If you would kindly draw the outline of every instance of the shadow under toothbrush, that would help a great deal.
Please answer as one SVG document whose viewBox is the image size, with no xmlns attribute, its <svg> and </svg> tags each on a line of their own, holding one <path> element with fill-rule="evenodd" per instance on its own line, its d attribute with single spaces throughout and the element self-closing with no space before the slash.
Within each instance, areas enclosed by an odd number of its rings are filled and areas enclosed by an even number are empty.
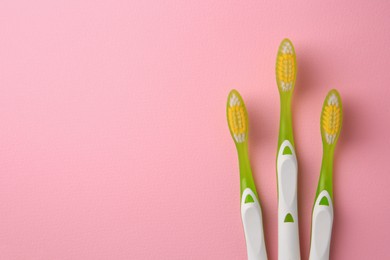
<svg viewBox="0 0 390 260">
<path fill-rule="evenodd" d="M 253 175 L 256 185 L 262 209 L 263 226 L 268 259 L 277 259 L 277 255 L 274 255 L 271 246 L 276 239 L 277 242 L 277 234 L 272 232 L 277 223 L 272 221 L 277 219 L 277 215 L 273 214 L 272 209 L 272 201 L 270 201 L 268 193 L 261 187 L 272 185 L 270 186 L 275 187 L 276 183 L 268 183 L 264 185 L 267 173 L 261 171 L 254 162 L 259 161 L 260 153 L 264 152 L 264 144 L 271 142 L 274 144 L 274 137 L 269 135 L 273 130 L 269 124 L 263 124 L 266 120 L 262 111 L 270 111 L 266 108 L 259 109 L 255 104 L 259 104 L 259 101 L 252 98 L 246 98 L 246 105 L 248 113 L 249 127 L 249 156 L 252 163 L 251 164 Z"/>
<path fill-rule="evenodd" d="M 313 98 L 320 97 L 324 90 L 322 86 L 328 86 L 329 83 L 323 73 L 321 67 L 322 61 L 318 61 L 318 54 L 322 49 L 313 49 L 312 45 L 297 44 L 297 65 L 298 69 L 296 83 L 293 96 L 292 109 L 294 138 L 298 164 L 298 218 L 300 245 L 301 259 L 308 259 L 309 255 L 311 221 L 312 209 L 320 171 L 320 164 L 318 170 L 314 172 L 310 161 L 315 157 L 320 160 L 322 149 L 320 148 L 310 154 L 305 153 L 306 146 L 302 145 L 301 140 L 307 137 L 306 132 L 309 129 L 303 129 L 303 131 L 298 131 L 297 127 L 307 126 L 308 117 L 318 119 L 318 140 L 314 141 L 321 145 L 320 125 L 319 127 L 321 109 L 324 96 L 320 98 L 320 100 L 315 102 Z M 318 105 L 318 111 L 312 110 L 308 112 L 308 103 L 311 103 L 310 107 L 314 108 L 314 103 Z M 307 115 L 305 118 L 299 115 Z M 307 159 L 310 155 L 312 158 Z"/>
<path fill-rule="evenodd" d="M 308 194 L 315 194 L 317 182 L 317 178 L 311 178 L 311 171 L 309 165 L 306 160 L 302 158 L 300 149 L 302 149 L 300 143 L 301 136 L 296 128 L 296 123 L 299 123 L 299 114 L 307 109 L 307 104 L 303 101 L 312 99 L 316 92 L 320 91 L 317 86 L 321 83 L 319 68 L 312 62 L 316 60 L 316 51 L 309 47 L 298 45 L 298 49 L 296 49 L 297 55 L 297 65 L 298 69 L 296 83 L 294 90 L 292 106 L 293 126 L 295 146 L 296 150 L 298 165 L 298 192 L 297 196 L 298 200 L 298 219 L 301 259 L 308 259 L 310 251 L 305 249 L 309 248 L 310 240 L 310 234 L 311 216 L 312 204 L 304 203 L 302 202 L 307 201 Z M 318 153 L 322 152 L 319 148 Z M 317 134 L 321 134 L 319 130 Z M 318 110 L 318 115 L 321 113 Z M 306 191 L 315 191 L 313 192 L 308 192 Z"/>
<path fill-rule="evenodd" d="M 296 149 L 298 165 L 298 189 L 297 193 L 298 203 L 298 219 L 299 231 L 300 245 L 301 259 L 308 259 L 310 253 L 305 249 L 308 248 L 307 243 L 310 243 L 310 232 L 311 214 L 312 204 L 303 203 L 304 199 L 308 194 L 312 194 L 312 192 L 308 192 L 309 189 L 313 189 L 315 193 L 317 182 L 317 177 L 315 180 L 307 178 L 307 176 L 310 170 L 304 159 L 300 155 L 299 149 L 299 145 L 295 145 Z M 312 185 L 316 182 L 315 186 Z M 306 231 L 309 230 L 309 232 Z"/>
<path fill-rule="evenodd" d="M 375 135 L 375 128 L 367 131 L 367 127 L 362 127 L 361 122 L 369 124 L 371 118 L 364 118 L 370 115 L 369 114 L 365 114 L 363 100 L 359 101 L 355 100 L 351 97 L 343 96 L 342 90 L 340 93 L 343 104 L 343 122 L 341 131 L 335 151 L 334 160 L 334 172 L 333 176 L 334 184 L 334 220 L 333 224 L 330 257 L 331 260 L 333 257 L 333 253 L 343 249 L 343 244 L 345 244 L 348 239 L 348 232 L 344 231 L 349 228 L 348 226 L 348 214 L 344 214 L 342 210 L 338 206 L 340 198 L 338 195 L 348 181 L 346 180 L 342 181 L 339 179 L 345 177 L 346 173 L 350 178 L 359 178 L 356 172 L 341 172 L 340 165 L 346 153 L 351 152 L 359 153 L 359 149 L 365 149 L 364 142 L 372 142 L 372 139 Z"/>
</svg>

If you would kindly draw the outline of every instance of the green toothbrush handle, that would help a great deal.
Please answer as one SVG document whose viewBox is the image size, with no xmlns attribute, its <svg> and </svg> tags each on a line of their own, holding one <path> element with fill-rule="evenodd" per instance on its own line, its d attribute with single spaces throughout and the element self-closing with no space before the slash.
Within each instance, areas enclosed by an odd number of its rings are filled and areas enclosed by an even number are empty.
<svg viewBox="0 0 390 260">
<path fill-rule="evenodd" d="M 258 200 L 258 195 L 256 189 L 256 188 L 253 177 L 249 159 L 248 154 L 248 149 L 246 144 L 242 144 L 237 146 L 239 162 L 240 174 L 240 188 L 241 198 L 243 193 L 246 188 L 250 188 L 254 193 Z"/>
<path fill-rule="evenodd" d="M 267 260 L 267 256 L 264 237 L 262 216 L 262 212 L 258 196 L 253 178 L 248 155 L 247 144 L 243 144 L 237 146 L 239 156 L 240 176 L 241 198 L 241 215 L 247 248 L 247 254 L 248 260 Z"/>
<path fill-rule="evenodd" d="M 315 201 L 312 214 L 311 238 L 309 260 L 329 260 L 330 246 L 334 214 L 333 207 L 333 203 L 330 195 L 327 190 L 323 190 L 319 192 L 319 193 Z"/>
<path fill-rule="evenodd" d="M 331 148 L 324 148 L 322 163 L 320 176 L 316 193 L 316 200 L 319 195 L 321 191 L 326 190 L 329 194 L 331 199 L 333 199 L 333 158 L 334 150 Z"/>
<path fill-rule="evenodd" d="M 286 140 L 287 140 L 294 146 L 293 130 L 292 126 L 292 122 L 291 101 L 291 96 L 289 95 L 281 95 L 280 100 L 281 98 L 280 117 L 280 125 L 278 143 L 278 149 L 279 149 L 282 143 Z"/>
<path fill-rule="evenodd" d="M 298 165 L 295 152 L 292 123 L 291 100 L 291 93 L 287 94 L 288 93 L 282 94 L 280 96 L 281 101 L 280 114 L 280 124 L 278 144 L 277 165 L 278 195 L 278 251 L 279 259 L 283 259 L 300 260 L 299 234 L 298 221 L 297 191 L 298 171 Z"/>
<path fill-rule="evenodd" d="M 261 208 L 258 200 L 253 190 L 247 188 L 242 192 L 241 205 L 241 214 L 247 248 L 247 254 L 248 260 L 267 260 L 267 256 L 265 244 L 263 227 L 262 214 Z M 250 200 L 246 199 L 250 197 Z"/>
<path fill-rule="evenodd" d="M 333 171 L 333 161 L 334 147 L 324 146 L 323 156 L 320 176 L 316 193 L 316 197 L 313 208 L 312 215 L 311 240 L 309 260 L 328 260 L 329 258 L 331 236 L 334 216 L 333 201 L 333 183 L 332 179 Z"/>
<path fill-rule="evenodd" d="M 278 152 L 277 161 L 278 200 L 278 251 L 279 259 L 300 260 L 299 233 L 298 223 L 297 188 L 297 184 L 298 166 L 294 148 L 288 140 L 284 140 Z"/>
</svg>

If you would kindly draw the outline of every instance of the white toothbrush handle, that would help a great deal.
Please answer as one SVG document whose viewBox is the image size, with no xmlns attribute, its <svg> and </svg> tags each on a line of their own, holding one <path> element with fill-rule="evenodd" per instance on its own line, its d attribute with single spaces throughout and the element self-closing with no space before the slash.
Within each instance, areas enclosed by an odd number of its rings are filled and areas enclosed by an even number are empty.
<svg viewBox="0 0 390 260">
<path fill-rule="evenodd" d="M 246 188 L 242 194 L 241 207 L 241 214 L 244 230 L 246 242 L 248 260 L 267 260 L 267 256 L 264 238 L 262 215 L 261 208 L 256 196 L 250 188 Z M 248 195 L 253 199 L 249 202 L 245 203 L 246 198 Z"/>
<path fill-rule="evenodd" d="M 288 140 L 285 140 L 280 147 L 278 154 L 277 164 L 278 180 L 278 260 L 300 260 L 299 232 L 298 225 L 297 193 L 297 162 L 294 148 Z"/>
<path fill-rule="evenodd" d="M 310 249 L 310 253 L 309 260 L 328 260 L 329 258 L 331 235 L 332 231 L 333 219 L 333 207 L 331 198 L 329 194 L 326 190 L 323 190 L 318 196 L 315 203 L 312 216 L 311 244 Z"/>
</svg>

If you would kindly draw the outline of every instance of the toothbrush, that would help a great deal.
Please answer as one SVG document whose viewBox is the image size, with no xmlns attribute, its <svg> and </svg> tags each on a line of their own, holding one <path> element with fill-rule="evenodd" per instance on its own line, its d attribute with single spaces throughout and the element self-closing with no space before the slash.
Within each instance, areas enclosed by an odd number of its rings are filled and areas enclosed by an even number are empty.
<svg viewBox="0 0 390 260">
<path fill-rule="evenodd" d="M 300 260 L 300 255 L 298 221 L 297 196 L 297 180 L 298 168 L 294 144 L 292 124 L 291 104 L 292 94 L 294 89 L 296 77 L 296 57 L 293 45 L 289 39 L 284 39 L 281 43 L 278 50 L 276 65 L 276 79 L 280 95 L 280 125 L 278 142 L 277 161 L 278 206 L 278 259 L 283 260 Z"/>
<path fill-rule="evenodd" d="M 228 94 L 227 109 L 227 117 L 229 129 L 235 143 L 238 154 L 240 174 L 241 214 L 245 236 L 247 249 L 247 254 L 248 260 L 267 260 L 267 255 L 263 231 L 262 212 L 258 196 L 252 174 L 248 153 L 248 118 L 246 108 L 242 98 L 237 90 L 233 90 Z"/>
<path fill-rule="evenodd" d="M 332 233 L 333 215 L 333 185 L 332 181 L 333 163 L 334 150 L 341 130 L 343 113 L 342 115 L 342 104 L 340 96 L 336 89 L 332 89 L 327 95 L 324 102 L 321 115 L 321 133 L 323 145 L 323 154 L 321 171 L 318 184 L 315 200 L 312 213 L 311 242 L 309 260 L 328 260 L 329 258 L 331 234 Z"/>
</svg>

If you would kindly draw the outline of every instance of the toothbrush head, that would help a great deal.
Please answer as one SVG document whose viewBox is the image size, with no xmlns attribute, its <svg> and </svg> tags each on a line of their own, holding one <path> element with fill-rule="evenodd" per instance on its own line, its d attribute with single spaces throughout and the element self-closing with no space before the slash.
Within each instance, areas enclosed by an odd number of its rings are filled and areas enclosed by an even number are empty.
<svg viewBox="0 0 390 260">
<path fill-rule="evenodd" d="M 289 39 L 284 39 L 281 43 L 278 50 L 276 65 L 276 78 L 278 87 L 280 93 L 285 92 L 290 92 L 294 89 L 297 71 L 296 60 L 296 56 L 293 44 Z"/>
<path fill-rule="evenodd" d="M 248 137 L 248 120 L 247 111 L 245 105 L 241 96 L 237 90 L 231 90 L 228 96 L 227 105 L 227 117 L 229 129 L 232 136 L 236 145 L 241 144 L 246 142 Z"/>
<path fill-rule="evenodd" d="M 327 95 L 324 102 L 321 115 L 321 132 L 323 143 L 324 145 L 335 146 L 341 131 L 343 114 L 342 111 L 342 105 L 341 98 L 336 89 L 332 89 Z"/>
</svg>

